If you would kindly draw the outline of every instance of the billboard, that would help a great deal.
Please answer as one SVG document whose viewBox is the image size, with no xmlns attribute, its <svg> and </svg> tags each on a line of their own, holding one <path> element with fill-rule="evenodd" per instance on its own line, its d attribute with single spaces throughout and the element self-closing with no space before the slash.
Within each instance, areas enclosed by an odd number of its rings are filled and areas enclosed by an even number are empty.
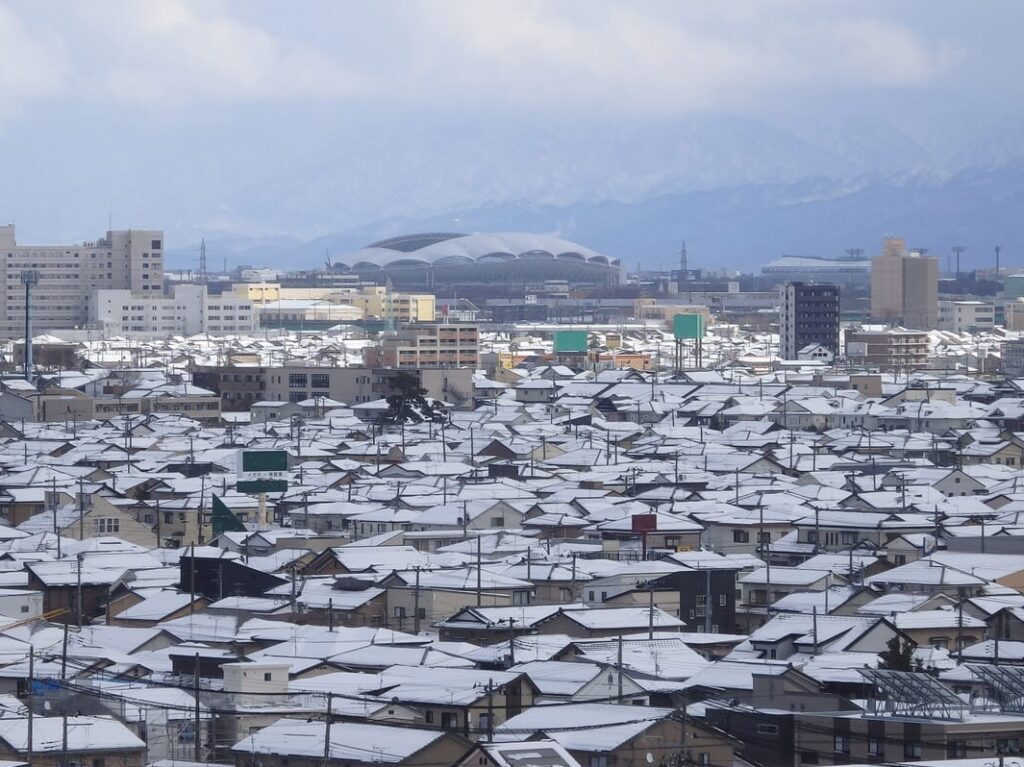
<svg viewBox="0 0 1024 767">
<path fill-rule="evenodd" d="M 239 492 L 250 493 L 283 492 L 287 489 L 288 479 L 288 453 L 283 450 L 240 450 L 238 456 L 238 478 L 236 487 Z"/>
<path fill-rule="evenodd" d="M 673 318 L 673 335 L 676 340 L 695 339 L 699 339 L 703 337 L 705 333 L 704 315 L 700 314 L 676 314 Z"/>
<path fill-rule="evenodd" d="M 588 346 L 588 335 L 586 331 L 567 331 L 556 331 L 554 334 L 554 352 L 557 354 L 582 354 L 587 352 Z"/>
<path fill-rule="evenodd" d="M 631 518 L 631 531 L 635 533 L 642 533 L 655 532 L 657 529 L 657 514 L 634 514 Z"/>
</svg>

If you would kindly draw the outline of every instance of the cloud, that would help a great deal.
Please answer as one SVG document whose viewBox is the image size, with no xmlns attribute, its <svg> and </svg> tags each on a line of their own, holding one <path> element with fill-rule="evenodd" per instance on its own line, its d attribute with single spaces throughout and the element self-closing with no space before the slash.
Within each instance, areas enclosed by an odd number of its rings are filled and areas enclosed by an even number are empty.
<svg viewBox="0 0 1024 767">
<path fill-rule="evenodd" d="M 538 0 L 510 3 L 485 0 L 453 6 L 445 0 L 420 17 L 430 34 L 421 35 L 416 86 L 417 92 L 442 98 L 485 96 L 543 108 L 565 105 L 659 113 L 738 107 L 757 99 L 787 91 L 823 87 L 915 87 L 927 85 L 943 72 L 951 60 L 948 49 L 919 37 L 895 21 L 860 14 L 856 7 L 796 1 L 698 4 L 614 3 L 598 7 L 592 2 L 542 2 Z"/>
<path fill-rule="evenodd" d="M 271 102 L 293 100 L 333 100 L 358 95 L 365 87 L 365 79 L 325 52 L 303 42 L 277 36 L 269 30 L 233 17 L 222 4 L 187 0 L 160 0 L 156 2 L 136 2 L 132 0 L 98 0 L 80 8 L 81 21 L 90 28 L 90 40 L 79 41 L 90 49 L 83 53 L 81 70 L 84 89 L 93 98 L 115 102 L 153 106 L 186 106 L 195 103 Z"/>
<path fill-rule="evenodd" d="M 71 81 L 74 86 L 63 95 L 109 104 L 156 108 L 295 101 L 352 102 L 550 110 L 587 110 L 612 114 L 674 114 L 697 110 L 744 109 L 760 101 L 830 88 L 924 88 L 934 83 L 956 59 L 948 45 L 922 36 L 898 19 L 885 15 L 888 6 L 875 1 L 751 0 L 712 3 L 651 0 L 627 3 L 599 0 L 377 0 L 368 7 L 311 0 L 286 4 L 253 0 L 90 0 L 40 0 L 20 7 L 23 17 L 59 26 L 62 33 L 32 34 L 13 12 L 0 4 L 0 87 L 17 99 L 58 94 Z"/>
<path fill-rule="evenodd" d="M 44 27 L 30 28 L 8 7 L 0 4 L 0 102 L 0 117 L 10 115 L 20 110 L 26 103 L 46 98 L 59 92 L 69 77 L 70 72 L 68 56 L 58 36 Z"/>
</svg>

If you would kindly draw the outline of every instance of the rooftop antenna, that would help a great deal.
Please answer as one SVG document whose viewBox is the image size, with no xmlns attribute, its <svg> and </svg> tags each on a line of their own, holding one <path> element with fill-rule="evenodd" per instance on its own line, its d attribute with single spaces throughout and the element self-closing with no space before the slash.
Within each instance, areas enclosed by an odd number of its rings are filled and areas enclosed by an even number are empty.
<svg viewBox="0 0 1024 767">
<path fill-rule="evenodd" d="M 955 270 L 956 279 L 959 280 L 961 275 L 960 260 L 961 255 L 966 249 L 966 247 L 961 245 L 954 245 L 951 249 L 955 255 L 956 263 L 956 272 Z"/>
<path fill-rule="evenodd" d="M 688 281 L 688 257 L 685 239 L 681 242 L 680 253 L 680 270 L 682 279 Z"/>
<path fill-rule="evenodd" d="M 205 238 L 202 238 L 200 248 L 199 271 L 198 279 L 201 284 L 206 284 L 208 279 L 207 272 L 207 260 Z"/>
<path fill-rule="evenodd" d="M 995 276 L 998 281 L 1000 274 L 1000 262 L 1001 246 L 997 244 L 994 248 L 995 254 Z"/>
</svg>

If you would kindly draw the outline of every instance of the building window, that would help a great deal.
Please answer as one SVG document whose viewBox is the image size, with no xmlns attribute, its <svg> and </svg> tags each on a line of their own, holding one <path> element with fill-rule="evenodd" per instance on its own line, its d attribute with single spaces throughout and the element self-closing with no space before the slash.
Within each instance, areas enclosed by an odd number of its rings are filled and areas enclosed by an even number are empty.
<svg viewBox="0 0 1024 767">
<path fill-rule="evenodd" d="M 909 759 L 916 759 L 921 757 L 921 746 L 920 742 L 914 741 L 906 741 L 904 744 L 904 758 Z"/>
<path fill-rule="evenodd" d="M 771 724 L 757 724 L 757 735 L 778 735 L 778 726 Z"/>
<path fill-rule="evenodd" d="M 745 530 L 733 530 L 733 541 L 737 543 L 748 543 L 750 539 L 749 532 Z"/>
<path fill-rule="evenodd" d="M 950 759 L 967 757 L 967 745 L 965 740 L 952 740 L 947 743 L 947 758 Z"/>
<path fill-rule="evenodd" d="M 292 388 L 306 388 L 308 375 L 300 373 L 292 373 L 288 375 L 289 387 Z"/>
<path fill-rule="evenodd" d="M 311 386 L 314 388 L 323 389 L 327 389 L 330 387 L 329 374 L 323 373 L 313 373 L 311 376 Z"/>
<path fill-rule="evenodd" d="M 882 755 L 882 743 L 880 739 L 871 737 L 867 742 L 867 754 L 874 756 Z"/>
<path fill-rule="evenodd" d="M 104 517 L 94 519 L 93 524 L 95 533 L 98 535 L 111 534 L 119 532 L 119 524 L 120 520 L 118 518 Z"/>
<path fill-rule="evenodd" d="M 849 752 L 849 736 L 844 734 L 845 735 L 834 735 L 834 750 L 839 753 L 848 754 Z"/>
<path fill-rule="evenodd" d="M 454 712 L 442 712 L 441 717 L 441 726 L 445 729 L 454 729 L 458 728 L 458 714 Z"/>
</svg>

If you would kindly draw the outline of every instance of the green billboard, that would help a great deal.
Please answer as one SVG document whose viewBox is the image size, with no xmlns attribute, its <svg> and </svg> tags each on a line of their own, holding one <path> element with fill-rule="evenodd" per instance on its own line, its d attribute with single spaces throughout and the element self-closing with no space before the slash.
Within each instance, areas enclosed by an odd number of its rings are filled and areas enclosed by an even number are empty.
<svg viewBox="0 0 1024 767">
<path fill-rule="evenodd" d="M 588 335 L 586 331 L 567 331 L 556 331 L 554 334 L 554 352 L 557 354 L 579 354 L 586 353 L 588 348 Z"/>
<path fill-rule="evenodd" d="M 699 339 L 703 337 L 705 333 L 704 315 L 700 314 L 676 314 L 673 318 L 673 332 L 674 338 L 678 340 L 695 339 Z"/>
</svg>

